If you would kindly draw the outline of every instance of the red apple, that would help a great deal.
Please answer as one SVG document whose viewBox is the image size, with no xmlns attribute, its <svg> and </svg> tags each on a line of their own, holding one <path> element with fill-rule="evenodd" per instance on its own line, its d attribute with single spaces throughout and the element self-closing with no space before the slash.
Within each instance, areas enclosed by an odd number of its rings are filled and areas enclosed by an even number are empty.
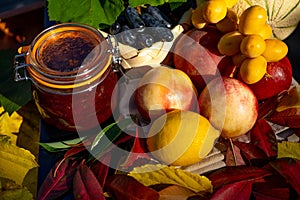
<svg viewBox="0 0 300 200">
<path fill-rule="evenodd" d="M 166 112 L 174 109 L 189 110 L 194 110 L 197 106 L 197 93 L 195 88 L 191 80 L 185 73 L 180 70 L 166 67 L 167 66 L 161 66 L 152 69 L 145 73 L 138 83 L 137 88 L 134 95 L 134 101 L 136 105 L 137 109 L 142 117 L 147 121 L 154 119 Z"/>
<path fill-rule="evenodd" d="M 228 71 L 227 69 L 234 67 L 230 58 L 225 56 L 221 54 L 218 50 L 217 45 L 219 40 L 223 34 L 216 29 L 211 27 L 206 28 L 201 30 L 195 29 L 190 30 L 184 34 L 179 38 L 175 44 L 173 55 L 173 61 L 175 68 L 179 69 L 185 72 L 190 77 L 198 91 L 200 93 L 207 83 L 211 80 L 217 76 L 223 75 L 225 74 L 220 74 L 219 69 L 223 68 L 221 71 Z M 224 66 L 228 68 L 225 70 Z"/>
<path fill-rule="evenodd" d="M 200 114 L 207 118 L 213 126 L 221 131 L 221 135 L 226 138 L 230 138 L 237 137 L 246 133 L 252 128 L 256 121 L 258 114 L 258 102 L 255 96 L 249 87 L 241 81 L 234 78 L 224 77 L 214 78 L 211 82 L 209 82 L 205 88 L 201 93 L 199 97 L 199 102 Z"/>
<path fill-rule="evenodd" d="M 258 100 L 263 100 L 269 98 L 278 94 L 282 91 L 289 89 L 290 86 L 292 81 L 292 68 L 289 60 L 288 57 L 285 57 L 279 61 L 275 62 L 268 62 L 267 67 L 267 75 L 265 76 L 259 81 L 257 83 L 251 84 L 249 86 L 256 96 Z"/>
</svg>

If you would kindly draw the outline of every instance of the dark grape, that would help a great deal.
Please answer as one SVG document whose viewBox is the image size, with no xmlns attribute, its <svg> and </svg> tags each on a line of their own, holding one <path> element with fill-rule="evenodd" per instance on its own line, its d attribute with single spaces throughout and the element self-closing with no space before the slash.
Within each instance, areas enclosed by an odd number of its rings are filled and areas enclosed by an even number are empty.
<svg viewBox="0 0 300 200">
<path fill-rule="evenodd" d="M 141 18 L 144 22 L 147 27 L 164 27 L 164 24 L 163 24 L 151 15 L 152 14 L 146 13 L 142 13 L 141 16 Z"/>
<path fill-rule="evenodd" d="M 128 24 L 130 28 L 134 28 L 137 29 L 138 32 L 142 32 L 144 29 L 145 25 L 142 19 L 141 19 L 139 14 L 136 9 L 129 6 L 129 7 L 126 8 L 124 12 L 126 20 L 128 21 Z"/>
<path fill-rule="evenodd" d="M 134 46 L 136 41 L 136 37 L 137 39 L 135 32 L 132 30 L 126 25 L 124 25 L 123 27 L 122 25 L 121 31 L 118 35 L 117 33 L 117 39 L 122 43 L 127 45 Z"/>
<path fill-rule="evenodd" d="M 151 47 L 153 45 L 154 41 L 153 37 L 151 35 L 142 33 L 138 33 L 140 34 L 137 34 L 137 38 L 136 43 L 138 49 L 141 48 L 147 47 Z"/>
<path fill-rule="evenodd" d="M 169 18 L 168 20 L 167 17 L 156 7 L 152 6 L 148 6 L 147 8 L 147 12 L 149 13 L 160 22 L 165 25 L 166 28 L 170 28 L 172 27 L 172 23 L 171 25 Z"/>
<path fill-rule="evenodd" d="M 173 40 L 174 38 L 174 36 L 170 29 L 165 28 L 161 27 L 157 27 L 152 29 L 152 34 L 155 40 L 158 41 L 165 41 L 169 42 Z"/>
<path fill-rule="evenodd" d="M 120 32 L 121 30 L 121 24 L 118 22 L 113 23 L 110 27 L 110 34 L 114 35 Z"/>
</svg>

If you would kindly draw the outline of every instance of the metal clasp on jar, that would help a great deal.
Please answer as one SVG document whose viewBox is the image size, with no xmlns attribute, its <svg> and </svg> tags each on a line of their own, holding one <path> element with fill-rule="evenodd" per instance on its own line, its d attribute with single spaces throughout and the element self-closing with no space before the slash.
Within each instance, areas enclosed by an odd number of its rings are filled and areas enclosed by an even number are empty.
<svg viewBox="0 0 300 200">
<path fill-rule="evenodd" d="M 120 53 L 118 41 L 116 36 L 114 35 L 107 35 L 106 39 L 107 39 L 111 48 L 109 51 L 112 55 L 112 63 L 113 71 L 121 73 L 122 77 L 123 75 L 127 83 L 129 81 L 129 77 L 126 74 L 122 65 L 122 58 Z"/>
<path fill-rule="evenodd" d="M 28 53 L 26 53 L 28 52 L 17 55 L 14 56 L 14 81 L 18 81 L 29 80 L 31 79 L 30 76 L 28 76 L 26 67 L 29 66 L 31 66 L 25 62 L 25 57 L 26 57 Z"/>
</svg>

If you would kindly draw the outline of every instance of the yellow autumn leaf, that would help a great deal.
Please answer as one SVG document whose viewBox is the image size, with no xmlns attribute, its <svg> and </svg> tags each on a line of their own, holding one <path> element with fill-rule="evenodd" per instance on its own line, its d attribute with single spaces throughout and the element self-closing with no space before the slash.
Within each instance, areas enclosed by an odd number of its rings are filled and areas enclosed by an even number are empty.
<svg viewBox="0 0 300 200">
<path fill-rule="evenodd" d="M 280 101 L 280 102 L 276 110 L 278 112 L 280 112 L 286 110 L 290 108 L 300 108 L 300 87 L 298 86 L 294 86 L 296 87 L 291 88 L 286 95 L 284 95 Z"/>
<path fill-rule="evenodd" d="M 34 155 L 29 151 L 12 144 L 10 141 L 3 139 L 3 137 L 0 137 L 0 177 L 2 177 L 7 178 L 16 182 L 17 184 L 22 185 L 23 180 L 25 176 L 31 168 L 38 167 L 38 165 Z"/>
<path fill-rule="evenodd" d="M 278 158 L 280 158 L 287 157 L 296 159 L 300 160 L 300 143 L 296 142 L 293 142 L 283 141 L 278 143 Z"/>
<path fill-rule="evenodd" d="M 23 120 L 22 116 L 20 116 L 17 112 L 13 112 L 10 117 L 8 113 L 8 112 L 5 111 L 3 107 L 0 107 L 0 135 L 6 135 L 10 137 L 12 144 L 16 145 L 17 137 L 18 136 L 13 133 L 18 133 Z"/>
<path fill-rule="evenodd" d="M 158 184 L 169 184 L 182 186 L 187 188 L 195 192 L 212 192 L 213 187 L 210 180 L 206 177 L 198 174 L 187 172 L 179 168 L 172 166 L 160 165 L 162 164 L 154 165 L 147 164 L 140 167 L 135 168 L 128 174 L 146 186 Z"/>
<path fill-rule="evenodd" d="M 171 185 L 159 191 L 160 197 L 160 199 L 158 200 L 179 200 L 188 199 L 188 197 L 193 196 L 198 194 L 184 187 L 176 185 Z"/>
</svg>

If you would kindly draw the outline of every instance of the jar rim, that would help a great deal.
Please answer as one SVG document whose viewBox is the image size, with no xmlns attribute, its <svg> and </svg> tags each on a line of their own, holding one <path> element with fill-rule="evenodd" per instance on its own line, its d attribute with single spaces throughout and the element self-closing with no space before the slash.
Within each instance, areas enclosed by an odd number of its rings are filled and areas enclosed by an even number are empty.
<svg viewBox="0 0 300 200">
<path fill-rule="evenodd" d="M 105 38 L 99 30 L 84 24 L 76 23 L 61 23 L 50 27 L 44 30 L 35 37 L 28 51 L 28 63 L 30 63 L 28 70 L 33 80 L 49 87 L 65 89 L 66 88 L 72 88 L 79 87 L 85 84 L 88 84 L 94 80 L 99 78 L 107 69 L 110 65 L 111 61 L 111 53 L 109 45 Z M 88 52 L 87 60 L 83 61 L 77 69 L 73 69 L 69 71 L 59 71 L 46 66 L 42 59 L 44 47 L 47 47 L 47 42 L 52 42 L 49 44 L 56 44 L 57 39 L 72 38 L 72 36 L 82 38 L 86 41 L 92 43 L 92 47 L 91 54 Z M 70 52 L 74 50 L 70 48 Z"/>
</svg>

